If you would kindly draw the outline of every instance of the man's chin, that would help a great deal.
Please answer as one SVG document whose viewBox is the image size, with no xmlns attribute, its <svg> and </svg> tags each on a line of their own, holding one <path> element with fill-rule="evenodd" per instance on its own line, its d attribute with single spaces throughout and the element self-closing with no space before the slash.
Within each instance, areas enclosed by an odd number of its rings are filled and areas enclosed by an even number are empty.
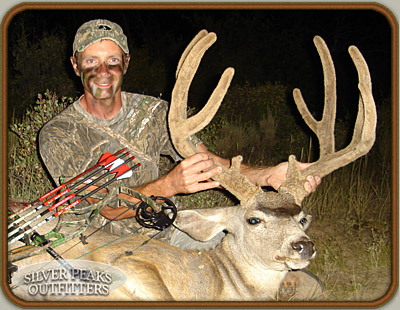
<svg viewBox="0 0 400 310">
<path fill-rule="evenodd" d="M 112 99 L 115 95 L 115 93 L 112 87 L 106 88 L 93 87 L 91 93 L 94 99 L 101 100 L 108 100 Z"/>
</svg>

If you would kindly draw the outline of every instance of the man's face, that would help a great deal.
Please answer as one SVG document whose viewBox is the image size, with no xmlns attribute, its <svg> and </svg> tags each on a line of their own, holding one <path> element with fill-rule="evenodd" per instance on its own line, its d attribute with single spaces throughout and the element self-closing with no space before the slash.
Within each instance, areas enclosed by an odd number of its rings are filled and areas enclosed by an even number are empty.
<svg viewBox="0 0 400 310">
<path fill-rule="evenodd" d="M 105 40 L 91 44 L 83 52 L 78 53 L 77 57 L 71 57 L 71 60 L 75 73 L 80 76 L 86 93 L 88 93 L 97 99 L 109 99 L 113 98 L 115 94 L 121 87 L 123 79 L 123 76 L 126 72 L 129 62 L 129 56 L 125 55 L 119 46 L 111 40 Z"/>
</svg>

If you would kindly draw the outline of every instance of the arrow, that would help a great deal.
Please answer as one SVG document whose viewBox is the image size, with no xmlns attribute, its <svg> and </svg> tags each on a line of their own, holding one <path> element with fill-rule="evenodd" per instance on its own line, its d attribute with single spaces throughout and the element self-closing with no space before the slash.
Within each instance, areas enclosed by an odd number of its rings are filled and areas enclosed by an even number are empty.
<svg viewBox="0 0 400 310">
<path fill-rule="evenodd" d="M 49 197 L 57 192 L 63 188 L 67 185 L 77 180 L 94 169 L 100 166 L 104 166 L 110 158 L 116 158 L 118 154 L 122 153 L 127 149 L 125 148 L 122 149 L 113 154 L 107 152 L 103 154 L 102 155 L 97 164 L 89 168 L 80 174 L 66 182 L 57 187 L 43 195 L 33 202 L 28 206 L 10 215 L 8 218 L 11 219 L 26 210 Z M 81 183 L 85 181 L 90 177 L 88 176 L 89 177 L 85 177 Z M 121 156 L 120 157 L 124 156 L 130 153 L 126 153 Z M 103 169 L 99 169 L 96 173 L 101 170 Z"/>
<path fill-rule="evenodd" d="M 111 173 L 116 173 L 116 175 L 111 179 L 97 188 L 86 195 L 78 199 L 72 203 L 60 210 L 56 212 L 26 231 L 8 241 L 8 245 L 22 238 L 26 234 L 28 234 L 44 224 L 48 222 L 57 217 L 66 211 L 72 208 L 78 204 L 85 199 L 89 197 L 95 193 L 111 184 L 112 182 L 126 178 L 129 178 L 132 174 L 132 170 L 140 166 L 140 162 L 130 168 L 125 165 L 118 167 L 111 171 Z M 49 212 L 47 208 L 40 216 L 44 215 Z"/>
<path fill-rule="evenodd" d="M 60 210 L 53 214 L 54 217 L 56 217 L 78 204 L 85 199 L 89 197 L 100 190 L 104 188 L 116 180 L 118 180 L 130 177 L 132 174 L 132 169 L 136 168 L 140 166 L 140 162 L 134 166 L 130 168 L 126 169 L 125 167 L 119 171 L 115 177 L 97 188 L 91 192 L 81 198 L 79 198 L 75 201 L 66 207 Z"/>
<path fill-rule="evenodd" d="M 74 184 L 68 188 L 64 189 L 63 191 L 49 199 L 26 214 L 14 221 L 8 225 L 8 229 L 17 224 L 23 220 L 56 200 L 69 192 L 76 187 L 89 180 L 93 176 L 97 174 L 103 170 L 106 169 L 113 163 L 129 154 L 128 152 L 117 157 L 113 154 L 109 153 L 104 153 L 101 157 L 98 163 L 90 168 L 83 173 L 86 174 L 94 168 L 98 167 L 98 168 L 81 180 Z M 84 174 L 80 174 L 80 175 L 65 183 L 41 197 L 48 197 L 55 193 L 73 180 Z M 21 210 L 13 215 L 15 215 L 23 211 Z M 32 206 L 28 206 L 28 207 L 23 210 L 29 208 Z M 120 152 L 119 150 L 116 154 Z"/>
<path fill-rule="evenodd" d="M 8 233 L 8 239 L 20 230 L 24 228 L 29 225 L 36 220 L 60 206 L 78 194 L 86 189 L 93 184 L 95 184 L 106 176 L 113 173 L 118 173 L 114 178 L 118 176 L 119 171 L 120 167 L 126 167 L 126 170 L 130 168 L 124 164 L 134 159 L 136 157 L 132 156 L 125 161 L 120 158 L 118 158 L 105 166 L 105 168 L 109 170 L 88 184 L 76 191 L 72 193 L 58 202 L 31 219 L 27 221 L 21 226 L 16 227 L 16 228 Z M 19 219 L 13 223 L 21 221 Z M 34 209 L 31 214 L 36 212 Z M 65 192 L 69 192 L 66 189 Z"/>
</svg>

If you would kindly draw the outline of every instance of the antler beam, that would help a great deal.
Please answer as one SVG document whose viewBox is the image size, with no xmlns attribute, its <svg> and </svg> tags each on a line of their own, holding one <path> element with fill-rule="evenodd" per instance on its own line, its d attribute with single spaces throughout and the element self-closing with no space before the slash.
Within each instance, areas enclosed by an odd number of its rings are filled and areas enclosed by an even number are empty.
<svg viewBox="0 0 400 310">
<path fill-rule="evenodd" d="M 299 89 L 295 89 L 293 92 L 294 99 L 300 113 L 307 124 L 317 136 L 320 147 L 320 158 L 313 164 L 305 170 L 300 171 L 293 155 L 289 157 L 289 167 L 286 184 L 279 191 L 292 193 L 297 203 L 301 202 L 307 193 L 304 188 L 305 179 L 307 175 L 318 175 L 322 178 L 337 169 L 346 165 L 367 154 L 372 147 L 375 141 L 375 133 L 377 117 L 375 104 L 372 93 L 372 85 L 368 67 L 360 51 L 354 46 L 349 46 L 349 53 L 353 61 L 358 72 L 359 82 L 358 87 L 360 91 L 358 113 L 353 134 L 352 140 L 347 147 L 339 151 L 335 151 L 334 136 L 334 127 L 336 112 L 336 77 L 333 62 L 328 49 L 321 37 L 315 36 L 314 41 L 321 59 L 324 74 L 325 92 L 325 104 L 323 114 L 321 121 L 316 121 L 309 111 Z"/>
<path fill-rule="evenodd" d="M 187 119 L 187 103 L 189 88 L 203 56 L 206 51 L 216 40 L 216 34 L 210 33 L 203 29 L 191 42 L 184 52 L 179 62 L 176 77 L 176 82 L 172 94 L 169 115 L 169 126 L 173 129 L 171 135 L 172 140 L 175 147 L 179 146 L 179 153 L 186 158 L 198 152 L 190 141 L 190 136 L 202 130 L 212 119 L 219 108 L 221 103 L 233 77 L 234 73 L 233 68 L 227 68 L 222 75 L 218 84 L 207 103 L 199 113 Z"/>
<path fill-rule="evenodd" d="M 176 82 L 172 92 L 171 103 L 168 119 L 172 141 L 175 147 L 182 157 L 186 158 L 199 152 L 191 141 L 191 136 L 201 130 L 211 121 L 218 109 L 228 89 L 234 74 L 234 68 L 227 68 L 222 75 L 217 86 L 210 97 L 203 109 L 194 116 L 187 118 L 187 104 L 189 87 L 197 70 L 201 60 L 207 49 L 216 41 L 216 37 L 215 33 L 208 33 L 205 29 L 198 33 L 185 50 L 179 62 L 176 74 Z M 256 186 L 248 180 L 245 176 L 240 174 L 240 165 L 242 158 L 239 156 L 233 159 L 229 169 L 222 166 L 223 172 L 213 178 L 242 202 L 254 199 L 258 192 L 262 191 L 260 187 Z"/>
</svg>

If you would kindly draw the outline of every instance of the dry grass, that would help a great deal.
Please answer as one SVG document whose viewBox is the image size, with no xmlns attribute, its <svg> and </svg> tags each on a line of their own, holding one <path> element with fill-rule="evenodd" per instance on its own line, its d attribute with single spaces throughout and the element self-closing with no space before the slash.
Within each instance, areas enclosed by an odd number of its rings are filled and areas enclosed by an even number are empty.
<svg viewBox="0 0 400 310">
<path fill-rule="evenodd" d="M 373 301 L 385 295 L 391 283 L 391 255 L 392 241 L 390 183 L 389 178 L 375 175 L 374 171 L 368 163 L 368 158 L 363 158 L 355 163 L 334 173 L 326 178 L 318 190 L 304 202 L 304 207 L 315 217 L 309 233 L 315 241 L 318 251 L 317 257 L 310 266 L 311 270 L 316 273 L 325 284 L 327 291 L 325 298 L 329 300 L 354 301 Z"/>
</svg>

